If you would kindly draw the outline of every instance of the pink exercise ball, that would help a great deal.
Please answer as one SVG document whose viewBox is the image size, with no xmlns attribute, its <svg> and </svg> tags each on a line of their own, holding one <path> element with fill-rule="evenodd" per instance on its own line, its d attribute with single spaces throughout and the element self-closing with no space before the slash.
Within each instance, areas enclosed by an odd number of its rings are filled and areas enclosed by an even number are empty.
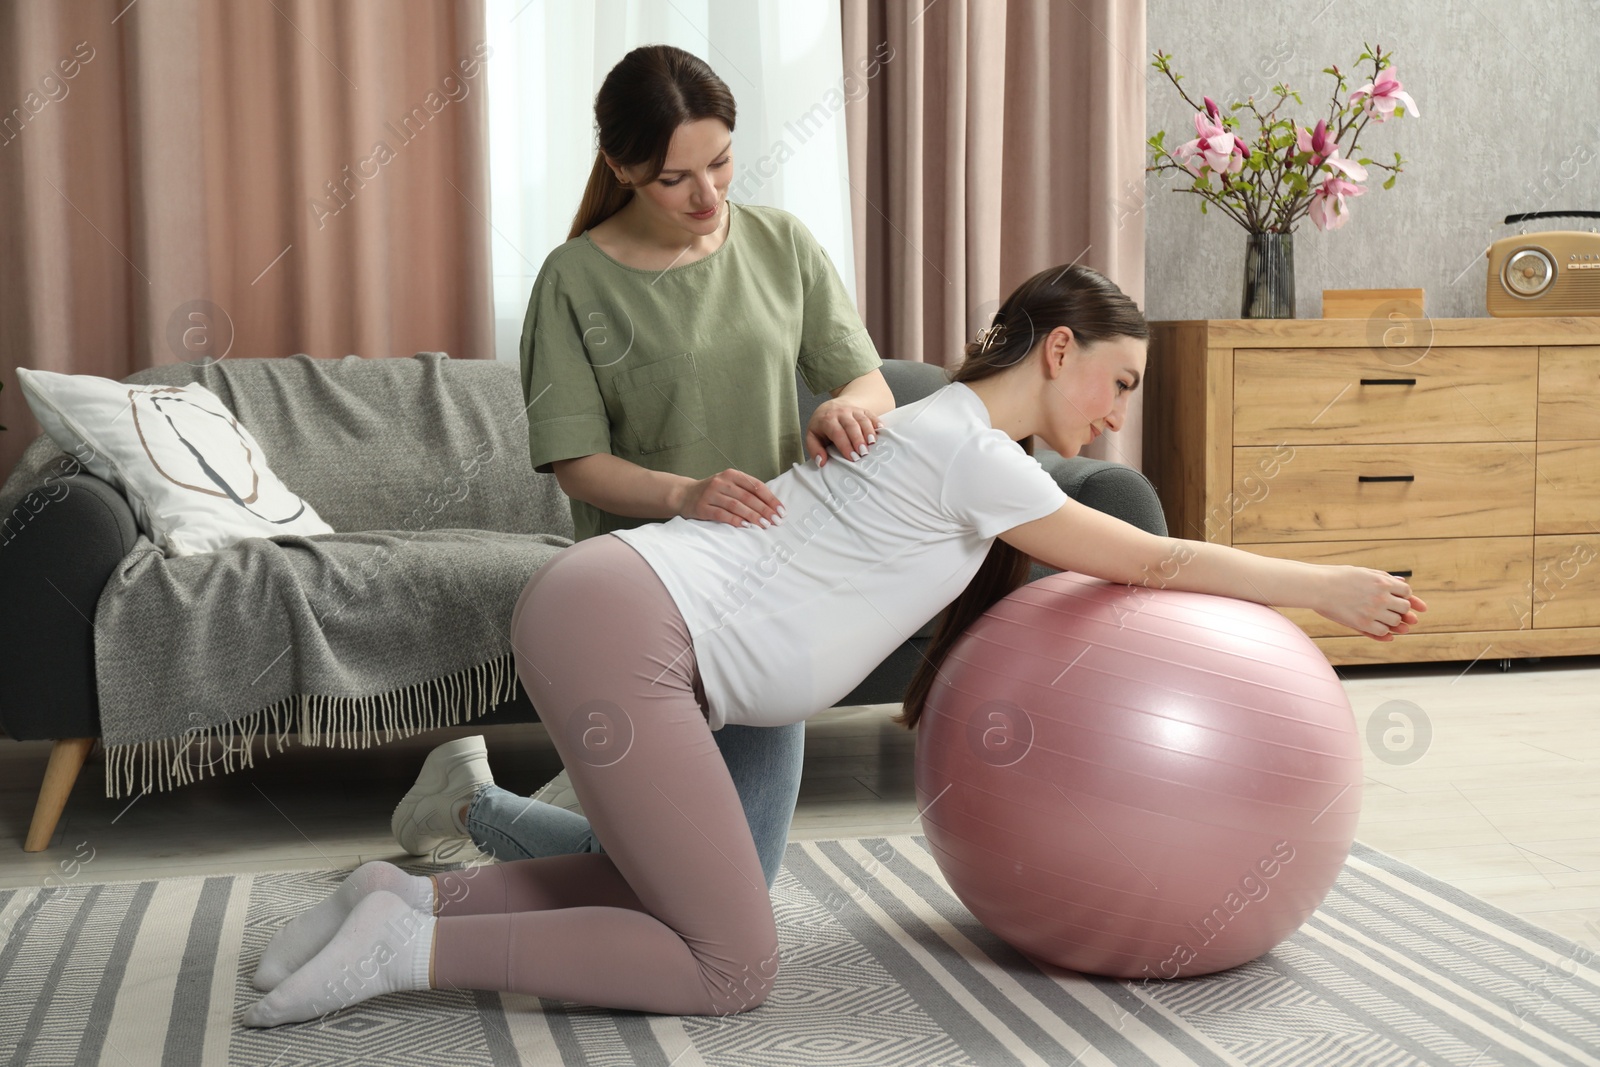
<svg viewBox="0 0 1600 1067">
<path fill-rule="evenodd" d="M 1212 973 L 1258 958 L 1295 932 L 1327 895 L 1348 855 L 1359 816 L 1363 767 L 1359 736 L 1345 692 L 1325 657 L 1296 625 L 1267 606 L 1218 596 L 1118 585 L 1063 572 L 1024 586 L 997 603 L 959 638 L 939 671 L 916 732 L 915 791 L 927 841 L 951 889 L 985 927 L 1031 958 L 1074 971 L 1123 978 L 1174 978 Z"/>
</svg>

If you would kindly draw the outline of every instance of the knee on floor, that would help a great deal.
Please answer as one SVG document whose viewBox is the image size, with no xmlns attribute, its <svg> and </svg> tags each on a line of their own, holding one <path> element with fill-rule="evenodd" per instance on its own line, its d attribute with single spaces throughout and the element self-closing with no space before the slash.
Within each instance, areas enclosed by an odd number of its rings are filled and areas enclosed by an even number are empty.
<svg viewBox="0 0 1600 1067">
<path fill-rule="evenodd" d="M 707 982 L 713 998 L 712 1014 L 735 1014 L 753 1009 L 764 1003 L 774 986 L 779 966 L 779 950 L 775 939 L 758 950 L 742 954 L 740 958 L 728 965 L 708 969 Z"/>
</svg>

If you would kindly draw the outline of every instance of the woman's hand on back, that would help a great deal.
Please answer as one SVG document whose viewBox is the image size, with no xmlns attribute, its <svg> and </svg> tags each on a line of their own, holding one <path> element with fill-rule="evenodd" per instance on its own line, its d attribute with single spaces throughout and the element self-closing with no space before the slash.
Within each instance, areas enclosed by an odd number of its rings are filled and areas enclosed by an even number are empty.
<svg viewBox="0 0 1600 1067">
<path fill-rule="evenodd" d="M 1315 609 L 1324 617 L 1363 633 L 1378 641 L 1392 641 L 1394 636 L 1407 633 L 1418 621 L 1418 613 L 1428 610 L 1426 603 L 1414 595 L 1406 582 L 1384 571 L 1352 566 L 1328 567 L 1329 575 L 1324 603 Z"/>
<path fill-rule="evenodd" d="M 824 401 L 814 411 L 807 426 L 804 445 L 808 456 L 815 458 L 819 467 L 828 462 L 827 447 L 830 442 L 846 457 L 864 455 L 881 425 L 881 419 L 868 409 L 850 400 L 841 397 Z"/>
<path fill-rule="evenodd" d="M 766 484 L 748 473 L 730 468 L 704 479 L 685 483 L 675 499 L 675 514 L 687 518 L 722 522 L 736 526 L 774 524 L 781 520 L 781 502 Z"/>
</svg>

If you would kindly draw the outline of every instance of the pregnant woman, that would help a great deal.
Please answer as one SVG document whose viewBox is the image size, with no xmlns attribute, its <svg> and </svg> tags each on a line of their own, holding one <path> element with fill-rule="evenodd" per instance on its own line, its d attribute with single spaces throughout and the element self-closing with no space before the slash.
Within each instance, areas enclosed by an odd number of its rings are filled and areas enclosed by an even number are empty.
<svg viewBox="0 0 1600 1067">
<path fill-rule="evenodd" d="M 679 516 L 738 526 L 771 527 L 781 508 L 765 483 L 807 456 L 825 464 L 829 442 L 845 456 L 864 452 L 893 401 L 876 351 L 826 252 L 796 218 L 778 209 L 737 204 L 728 198 L 735 105 L 726 85 L 698 57 L 665 45 L 631 51 L 609 72 L 595 100 L 600 149 L 568 241 L 548 255 L 532 291 L 522 339 L 522 372 L 531 461 L 538 473 L 554 473 L 571 502 L 577 542 Z M 426 854 L 447 839 L 469 835 L 478 848 L 503 860 L 604 851 L 589 819 L 493 786 L 481 735 L 449 742 L 433 751 L 391 820 L 397 841 L 410 853 Z M 797 721 L 772 730 L 731 723 L 712 737 L 737 791 L 769 888 L 781 865 L 800 781 L 805 724 Z M 797 420 L 796 366 L 814 393 L 830 392 L 803 432 Z"/>
<path fill-rule="evenodd" d="M 565 549 L 532 576 L 511 622 L 520 678 L 539 708 L 606 852 L 509 862 L 423 877 L 379 861 L 362 865 L 332 896 L 279 932 L 264 958 L 296 969 L 244 1016 L 247 1026 L 304 1020 L 387 991 L 437 988 L 511 991 L 614 1009 L 693 1015 L 744 1012 L 767 999 L 778 969 L 776 920 L 736 792 L 713 740 L 723 722 L 773 729 L 803 719 L 847 693 L 928 617 L 945 607 L 935 642 L 898 721 L 915 726 L 933 675 L 960 627 L 1022 581 L 1030 560 L 1129 585 L 1184 559 L 1166 586 L 1314 610 L 1379 641 L 1405 633 L 1427 606 L 1388 572 L 1274 559 L 1215 544 L 1158 537 L 1069 499 L 1030 454 L 1034 435 L 1065 456 L 1120 425 L 1145 369 L 1147 327 L 1134 303 L 1096 272 L 1071 265 L 1036 274 L 1007 299 L 945 388 L 886 414 L 869 455 L 795 466 L 766 484 L 788 514 L 774 526 L 740 526 L 683 518 L 599 537 Z"/>
</svg>

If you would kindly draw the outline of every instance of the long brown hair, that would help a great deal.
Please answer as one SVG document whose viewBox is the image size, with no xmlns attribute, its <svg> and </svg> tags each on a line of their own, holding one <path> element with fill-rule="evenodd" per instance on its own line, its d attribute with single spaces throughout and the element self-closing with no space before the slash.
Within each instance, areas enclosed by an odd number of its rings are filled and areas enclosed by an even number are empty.
<svg viewBox="0 0 1600 1067">
<path fill-rule="evenodd" d="M 630 188 L 621 185 L 605 159 L 608 154 L 621 167 L 648 166 L 648 176 L 636 184 L 653 181 L 663 169 L 672 136 L 680 125 L 706 118 L 720 119 L 732 133 L 735 125 L 736 104 L 727 86 L 701 58 L 669 45 L 650 45 L 633 49 L 608 72 L 594 101 L 599 150 L 567 240 L 571 240 L 618 212 L 634 194 Z"/>
<path fill-rule="evenodd" d="M 1137 305 L 1109 280 L 1090 268 L 1070 265 L 1041 271 L 1017 287 L 995 314 L 989 327 L 965 346 L 963 360 L 950 376 L 951 382 L 971 382 L 991 377 L 1023 362 L 1055 327 L 1068 327 L 1081 348 L 1118 337 L 1148 339 L 1148 326 Z M 901 713 L 891 720 L 910 729 L 916 727 L 943 660 L 966 629 L 998 601 L 1026 582 L 1034 560 L 997 537 L 968 586 L 941 614 L 930 645 L 904 697 Z M 1019 442 L 1028 456 L 1035 454 L 1031 435 Z"/>
</svg>

